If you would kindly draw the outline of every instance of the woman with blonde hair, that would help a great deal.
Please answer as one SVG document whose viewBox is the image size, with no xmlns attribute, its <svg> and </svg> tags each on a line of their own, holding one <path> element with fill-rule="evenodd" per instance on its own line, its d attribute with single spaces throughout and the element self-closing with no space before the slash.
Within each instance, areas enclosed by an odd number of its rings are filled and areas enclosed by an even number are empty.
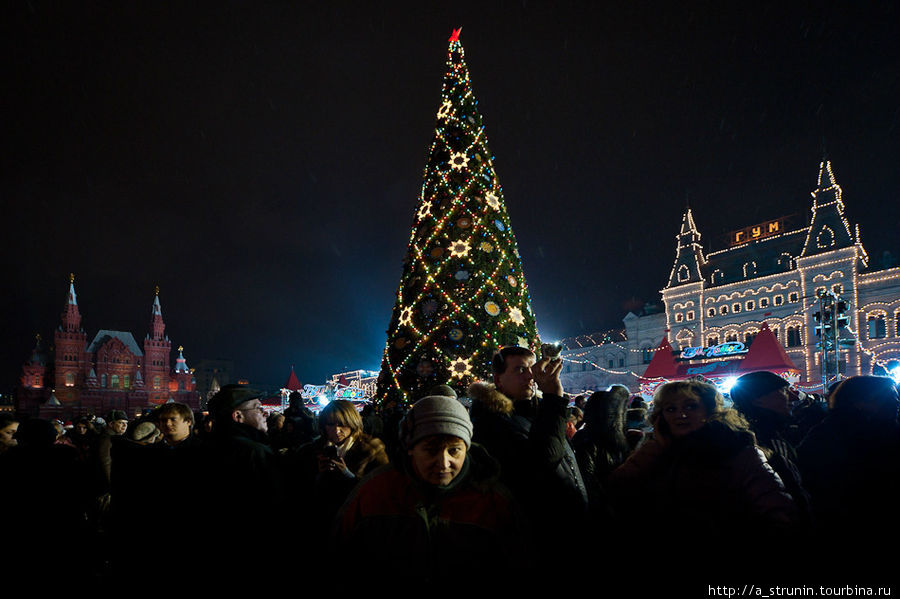
<svg viewBox="0 0 900 599">
<path fill-rule="evenodd" d="M 704 539 L 722 542 L 740 539 L 743 546 L 748 547 L 770 535 L 791 529 L 797 516 L 796 506 L 779 478 L 768 464 L 745 420 L 736 410 L 724 407 L 724 398 L 714 385 L 701 380 L 689 379 L 664 384 L 656 392 L 650 417 L 653 428 L 652 438 L 631 455 L 627 461 L 609 476 L 610 491 L 620 514 L 631 522 L 646 522 L 651 528 L 645 532 L 657 534 L 658 516 L 676 515 L 684 532 Z"/>
<path fill-rule="evenodd" d="M 318 416 L 319 437 L 288 454 L 286 467 L 288 472 L 289 491 L 295 503 L 311 508 L 317 515 L 315 522 L 319 523 L 316 531 L 323 542 L 332 519 L 349 494 L 359 481 L 380 466 L 388 463 L 389 459 L 382 441 L 363 432 L 363 421 L 356 407 L 352 402 L 344 400 L 334 400 L 324 407 Z"/>
</svg>

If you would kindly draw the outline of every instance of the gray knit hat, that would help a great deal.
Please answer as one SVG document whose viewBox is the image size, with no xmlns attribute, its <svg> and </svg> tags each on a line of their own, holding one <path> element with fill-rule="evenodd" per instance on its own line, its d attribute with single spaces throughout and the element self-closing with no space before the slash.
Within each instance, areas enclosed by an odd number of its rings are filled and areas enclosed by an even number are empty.
<svg viewBox="0 0 900 599">
<path fill-rule="evenodd" d="M 468 448 L 470 446 L 473 428 L 468 412 L 458 399 L 445 396 L 435 395 L 420 399 L 409 410 L 400 424 L 400 438 L 404 448 L 411 449 L 419 440 L 432 435 L 451 435 L 462 439 Z"/>
</svg>

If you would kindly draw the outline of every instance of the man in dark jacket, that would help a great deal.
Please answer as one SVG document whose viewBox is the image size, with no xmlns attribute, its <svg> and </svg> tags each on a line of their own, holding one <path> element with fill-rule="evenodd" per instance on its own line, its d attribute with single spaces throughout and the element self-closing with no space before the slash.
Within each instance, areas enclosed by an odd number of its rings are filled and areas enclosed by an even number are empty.
<svg viewBox="0 0 900 599">
<path fill-rule="evenodd" d="M 734 406 L 747 420 L 756 438 L 757 445 L 763 450 L 771 467 L 778 475 L 797 504 L 802 531 L 809 532 L 812 526 L 810 498 L 803 484 L 796 448 L 790 440 L 789 427 L 793 424 L 792 405 L 800 399 L 798 392 L 792 388 L 787 380 L 769 371 L 758 371 L 745 374 L 738 378 L 730 392 Z"/>
<path fill-rule="evenodd" d="M 203 541 L 207 546 L 206 558 L 213 565 L 223 563 L 219 558 L 234 550 L 234 546 L 267 545 L 265 519 L 269 515 L 285 508 L 282 476 L 276 453 L 269 446 L 266 434 L 267 422 L 260 400 L 264 393 L 242 385 L 225 385 L 207 404 L 213 420 L 212 431 L 198 448 L 198 469 L 193 488 L 188 491 L 206 511 L 207 524 L 203 527 L 208 533 Z"/>
<path fill-rule="evenodd" d="M 587 509 L 587 493 L 574 455 L 565 434 L 567 404 L 559 378 L 562 362 L 558 359 L 543 358 L 535 363 L 535 354 L 526 348 L 514 346 L 501 349 L 493 359 L 493 385 L 477 383 L 469 388 L 475 442 L 482 444 L 501 465 L 501 478 L 523 505 L 531 520 L 537 543 L 559 541 L 572 522 L 578 522 L 585 517 Z M 539 400 L 536 396 L 537 390 L 543 394 Z"/>
</svg>

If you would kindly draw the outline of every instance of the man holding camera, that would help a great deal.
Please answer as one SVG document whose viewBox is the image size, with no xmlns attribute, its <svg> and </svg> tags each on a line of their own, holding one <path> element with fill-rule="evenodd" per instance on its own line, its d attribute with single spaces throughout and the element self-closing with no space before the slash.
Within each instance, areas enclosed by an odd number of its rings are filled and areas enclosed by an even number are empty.
<svg viewBox="0 0 900 599">
<path fill-rule="evenodd" d="M 484 446 L 500 464 L 502 479 L 523 505 L 533 524 L 537 543 L 557 540 L 566 522 L 577 521 L 587 512 L 587 493 L 573 452 L 565 435 L 567 401 L 559 377 L 563 362 L 558 358 L 559 346 L 544 345 L 540 361 L 530 349 L 514 346 L 502 348 L 493 358 L 493 384 L 475 383 L 468 389 L 472 402 L 471 415 L 474 427 L 473 441 Z"/>
</svg>

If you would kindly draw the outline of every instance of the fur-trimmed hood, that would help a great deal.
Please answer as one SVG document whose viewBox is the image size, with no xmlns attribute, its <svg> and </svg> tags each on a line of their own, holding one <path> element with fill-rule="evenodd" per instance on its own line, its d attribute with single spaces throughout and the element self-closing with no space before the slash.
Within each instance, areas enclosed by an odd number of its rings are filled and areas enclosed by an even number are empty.
<svg viewBox="0 0 900 599">
<path fill-rule="evenodd" d="M 499 391 L 493 383 L 477 382 L 469 386 L 468 395 L 472 403 L 472 413 L 490 413 L 511 415 L 513 412 L 513 401 Z"/>
</svg>

